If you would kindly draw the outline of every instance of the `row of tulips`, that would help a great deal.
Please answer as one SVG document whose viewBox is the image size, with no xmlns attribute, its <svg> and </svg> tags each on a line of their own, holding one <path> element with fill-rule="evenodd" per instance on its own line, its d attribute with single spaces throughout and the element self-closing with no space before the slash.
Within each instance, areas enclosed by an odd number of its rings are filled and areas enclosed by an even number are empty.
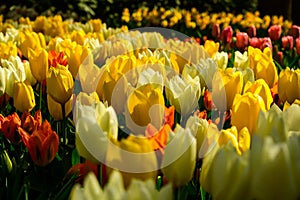
<svg viewBox="0 0 300 200">
<path fill-rule="evenodd" d="M 118 29 L 107 28 L 100 20 L 92 20 L 84 24 L 62 20 L 59 16 L 49 18 L 40 17 L 33 21 L 21 18 L 20 23 L 6 22 L 1 24 L 0 46 L 1 50 L 0 84 L 1 106 L 0 124 L 1 138 L 1 184 L 6 185 L 1 190 L 1 197 L 18 198 L 11 192 L 20 189 L 27 198 L 31 194 L 42 198 L 45 193 L 62 198 L 68 196 L 72 187 L 70 198 L 141 198 L 143 194 L 152 199 L 173 198 L 173 192 L 177 198 L 205 197 L 208 191 L 215 199 L 236 199 L 246 197 L 250 199 L 297 199 L 300 195 L 298 190 L 299 184 L 299 127 L 296 123 L 299 118 L 299 81 L 300 71 L 286 66 L 282 69 L 276 67 L 273 48 L 281 36 L 277 26 L 270 27 L 270 45 L 257 47 L 247 43 L 242 49 L 236 48 L 241 44 L 237 33 L 236 41 L 232 41 L 232 30 L 227 26 L 222 34 L 229 50 L 220 51 L 220 42 L 207 39 L 203 45 L 192 39 L 181 40 L 163 37 L 163 29 L 157 28 L 151 31 L 128 31 L 124 28 Z M 56 173 L 54 184 L 46 190 L 36 191 L 31 178 L 46 174 Z M 93 166 L 100 166 L 98 180 L 88 172 L 94 167 L 87 167 L 84 161 L 91 161 Z M 16 175 L 23 177 L 20 186 L 12 186 Z M 223 186 L 231 185 L 233 178 L 236 186 L 228 188 Z M 83 181 L 83 187 L 73 183 Z M 87 176 L 79 176 L 82 169 Z M 76 179 L 67 175 L 75 173 Z M 272 187 L 279 187 L 275 194 Z M 294 39 L 300 42 L 298 34 Z"/>
</svg>

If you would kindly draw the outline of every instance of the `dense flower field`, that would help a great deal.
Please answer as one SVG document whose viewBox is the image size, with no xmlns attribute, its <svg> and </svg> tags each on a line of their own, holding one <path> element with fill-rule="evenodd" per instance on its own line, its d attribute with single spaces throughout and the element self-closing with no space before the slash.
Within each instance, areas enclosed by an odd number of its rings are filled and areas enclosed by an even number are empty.
<svg viewBox="0 0 300 200">
<path fill-rule="evenodd" d="M 222 199 L 300 199 L 300 127 L 298 123 L 300 119 L 300 27 L 278 16 L 267 16 L 260 18 L 258 12 L 239 15 L 228 13 L 200 13 L 196 10 L 154 9 L 141 8 L 132 13 L 126 8 L 122 15 L 123 25 L 117 28 L 108 27 L 103 20 L 93 19 L 83 23 L 63 19 L 58 15 L 51 17 L 38 16 L 34 21 L 24 17 L 17 21 L 7 20 L 0 23 L 0 170 L 0 199 Z"/>
</svg>

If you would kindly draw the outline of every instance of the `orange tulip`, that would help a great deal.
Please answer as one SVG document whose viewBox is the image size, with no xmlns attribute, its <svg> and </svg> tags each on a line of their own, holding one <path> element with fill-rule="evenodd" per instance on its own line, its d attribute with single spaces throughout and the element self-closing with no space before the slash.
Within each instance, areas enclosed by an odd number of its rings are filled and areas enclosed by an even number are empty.
<svg viewBox="0 0 300 200">
<path fill-rule="evenodd" d="M 55 131 L 52 130 L 50 123 L 46 120 L 45 120 L 41 126 L 35 131 L 30 135 L 25 130 L 20 127 L 18 130 L 23 142 L 27 148 L 32 159 L 35 164 L 39 166 L 44 166 L 52 162 L 55 157 L 58 150 L 59 142 L 59 138 Z"/>
<path fill-rule="evenodd" d="M 30 115 L 30 113 L 28 112 L 24 112 L 21 118 L 21 127 L 26 131 L 29 133 L 33 133 L 34 131 L 38 129 L 38 127 L 42 124 L 42 120 L 41 111 L 39 110 L 33 115 L 35 116 Z"/>
<path fill-rule="evenodd" d="M 19 135 L 17 131 L 19 129 L 17 128 L 21 126 L 21 121 L 17 113 L 13 113 L 12 115 L 8 115 L 7 117 L 2 117 L 4 116 L 0 115 L 0 129 L 3 134 L 10 142 L 14 144 L 18 144 L 21 140 Z"/>
</svg>

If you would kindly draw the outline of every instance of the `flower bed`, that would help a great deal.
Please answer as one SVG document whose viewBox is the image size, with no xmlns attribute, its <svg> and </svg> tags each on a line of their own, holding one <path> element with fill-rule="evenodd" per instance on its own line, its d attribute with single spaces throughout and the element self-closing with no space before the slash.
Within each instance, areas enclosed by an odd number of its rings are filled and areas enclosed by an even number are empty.
<svg viewBox="0 0 300 200">
<path fill-rule="evenodd" d="M 53 199 L 79 198 L 154 199 L 295 199 L 299 198 L 300 174 L 300 127 L 297 123 L 300 118 L 299 60 L 300 48 L 299 27 L 276 16 L 260 18 L 258 13 L 241 15 L 200 13 L 196 10 L 158 9 L 149 10 L 142 8 L 131 14 L 125 9 L 122 18 L 124 25 L 118 28 L 107 27 L 100 19 L 92 19 L 85 23 L 63 20 L 59 15 L 51 17 L 38 16 L 34 21 L 22 17 L 18 22 L 9 20 L 1 23 L 0 44 L 1 65 L 0 70 L 0 159 L 0 199 L 48 198 Z"/>
</svg>

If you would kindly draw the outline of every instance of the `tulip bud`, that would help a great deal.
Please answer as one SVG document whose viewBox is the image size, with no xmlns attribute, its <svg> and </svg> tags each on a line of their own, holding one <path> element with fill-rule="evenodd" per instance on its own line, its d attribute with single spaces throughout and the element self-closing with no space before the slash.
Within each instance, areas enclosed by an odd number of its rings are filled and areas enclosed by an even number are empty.
<svg viewBox="0 0 300 200">
<path fill-rule="evenodd" d="M 300 35 L 300 27 L 296 25 L 292 25 L 291 29 L 291 33 L 290 33 L 293 38 L 295 39 L 299 37 Z"/>
<path fill-rule="evenodd" d="M 238 131 L 239 131 L 246 126 L 251 134 L 256 130 L 258 117 L 260 110 L 266 111 L 265 110 L 265 105 L 263 100 L 259 95 L 250 93 L 251 92 L 248 92 L 242 95 L 238 94 L 237 94 L 233 102 L 231 122 L 233 126 L 236 126 Z M 244 114 L 247 113 L 247 115 Z"/>
<path fill-rule="evenodd" d="M 233 103 L 234 98 L 236 94 L 241 94 L 243 85 L 243 78 L 241 72 L 238 71 L 234 72 L 232 68 L 228 68 L 225 70 L 220 70 L 216 72 L 213 78 L 212 85 L 212 97 L 213 101 L 217 108 L 221 111 L 225 111 L 231 108 Z"/>
<path fill-rule="evenodd" d="M 217 39 L 220 37 L 220 28 L 219 24 L 215 23 L 214 22 L 212 29 L 212 33 L 211 33 L 214 38 Z"/>
<path fill-rule="evenodd" d="M 175 187 L 179 187 L 186 184 L 192 179 L 194 172 L 196 161 L 196 154 L 197 146 L 195 137 L 192 134 L 189 128 L 184 129 L 179 124 L 175 129 L 174 136 L 167 145 L 165 149 L 165 153 L 162 162 L 162 171 L 164 175 L 168 181 L 172 182 Z"/>
<path fill-rule="evenodd" d="M 32 87 L 29 83 L 25 82 L 15 82 L 14 87 L 14 93 L 13 97 L 14 101 L 14 106 L 18 111 L 23 112 L 27 111 L 28 112 L 32 110 L 34 108 L 35 104 L 35 98 L 34 93 Z"/>
<path fill-rule="evenodd" d="M 1 174 L 0 175 L 3 176 L 7 176 L 12 170 L 12 166 L 13 168 L 12 162 L 6 150 L 2 150 L 2 152 L 0 154 L 0 170 Z"/>
<path fill-rule="evenodd" d="M 263 99 L 265 104 L 265 108 L 266 110 L 270 109 L 271 104 L 273 101 L 273 100 L 272 96 L 271 91 L 264 79 L 257 79 L 254 83 L 248 82 L 245 84 L 244 89 L 244 93 L 249 92 L 259 95 Z"/>
<path fill-rule="evenodd" d="M 277 25 L 272 25 L 268 30 L 268 34 L 272 41 L 278 40 L 280 38 L 281 34 L 281 26 Z"/>
<path fill-rule="evenodd" d="M 281 40 L 282 42 L 282 47 L 285 48 L 283 49 L 288 48 L 290 51 L 293 47 L 294 40 L 292 36 L 283 36 Z"/>
<path fill-rule="evenodd" d="M 221 36 L 222 41 L 226 44 L 226 43 L 230 43 L 232 42 L 233 30 L 231 26 L 228 26 L 222 31 Z"/>
<path fill-rule="evenodd" d="M 250 25 L 248 28 L 247 32 L 250 38 L 255 37 L 256 37 L 256 27 L 254 25 Z"/>
<path fill-rule="evenodd" d="M 296 38 L 296 51 L 298 55 L 299 57 L 300 55 L 300 38 Z"/>
<path fill-rule="evenodd" d="M 281 101 L 284 102 L 286 101 L 291 104 L 292 103 L 297 99 L 300 99 L 300 89 L 299 91 L 300 83 L 300 69 L 292 70 L 288 67 L 286 69 L 281 71 L 279 75 L 278 84 L 278 94 Z"/>
<path fill-rule="evenodd" d="M 73 90 L 74 83 L 72 74 L 70 72 L 67 67 L 57 64 L 57 67 L 50 67 L 49 72 L 46 79 L 47 85 L 47 92 L 55 101 L 60 103 L 63 104 L 67 102 L 70 98 L 72 94 Z"/>
<path fill-rule="evenodd" d="M 248 45 L 249 39 L 247 33 L 243 32 L 238 32 L 236 35 L 236 44 L 237 48 L 244 50 Z"/>
</svg>

